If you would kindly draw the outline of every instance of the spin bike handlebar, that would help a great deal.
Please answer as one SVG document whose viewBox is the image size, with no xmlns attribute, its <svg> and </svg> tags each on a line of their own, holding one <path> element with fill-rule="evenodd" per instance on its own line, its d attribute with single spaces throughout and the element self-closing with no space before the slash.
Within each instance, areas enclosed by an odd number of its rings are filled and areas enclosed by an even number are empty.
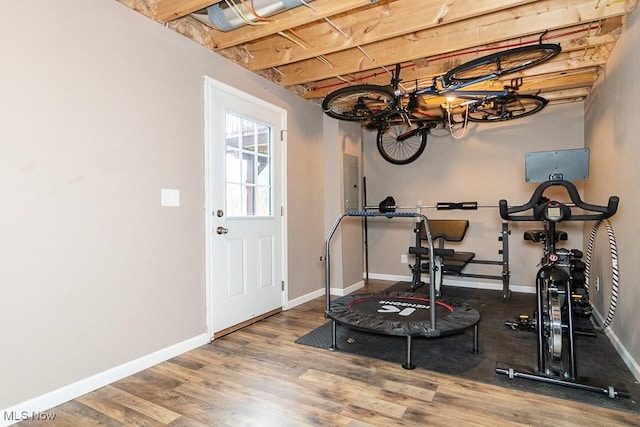
<svg viewBox="0 0 640 427">
<path fill-rule="evenodd" d="M 616 213 L 619 201 L 619 196 L 613 196 L 609 197 L 608 206 L 602 206 L 590 204 L 583 201 L 580 197 L 574 184 L 568 181 L 561 180 L 557 181 L 547 181 L 539 185 L 528 202 L 524 205 L 508 207 L 507 200 L 503 199 L 499 201 L 500 217 L 505 220 L 516 221 L 541 221 L 541 216 L 535 214 L 535 207 L 547 201 L 542 195 L 546 189 L 552 186 L 563 186 L 567 191 L 573 204 L 577 207 L 591 213 L 576 215 L 571 215 L 565 220 L 580 221 L 600 220 L 610 218 Z M 513 215 L 517 213 L 526 211 L 533 208 L 534 214 L 530 215 Z"/>
</svg>

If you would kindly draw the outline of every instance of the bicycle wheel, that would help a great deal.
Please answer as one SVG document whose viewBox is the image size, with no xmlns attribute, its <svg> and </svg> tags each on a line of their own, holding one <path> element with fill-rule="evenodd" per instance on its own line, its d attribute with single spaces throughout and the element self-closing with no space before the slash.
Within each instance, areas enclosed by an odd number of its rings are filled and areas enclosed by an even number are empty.
<svg viewBox="0 0 640 427">
<path fill-rule="evenodd" d="M 404 165 L 415 161 L 423 152 L 427 143 L 427 138 L 428 128 L 413 126 L 404 123 L 391 125 L 379 129 L 377 135 L 377 148 L 382 157 L 389 162 L 396 165 Z"/>
<path fill-rule="evenodd" d="M 537 44 L 510 49 L 492 54 L 470 61 L 452 69 L 445 74 L 444 78 L 447 84 L 451 84 L 467 82 L 479 79 L 483 79 L 500 76 L 529 68 L 539 64 L 551 58 L 559 53 L 561 49 L 559 45 L 553 44 Z"/>
<path fill-rule="evenodd" d="M 339 89 L 327 95 L 322 102 L 322 108 L 325 113 L 331 117 L 336 119 L 350 121 L 359 121 L 371 119 L 381 116 L 394 109 L 397 101 L 392 87 L 373 85 L 356 85 Z"/>
<path fill-rule="evenodd" d="M 535 113 L 541 110 L 547 105 L 548 101 L 544 98 L 534 95 L 529 95 L 509 94 L 511 95 L 500 96 L 476 103 L 470 104 L 462 116 L 472 122 L 493 122 L 509 120 L 527 116 Z"/>
</svg>

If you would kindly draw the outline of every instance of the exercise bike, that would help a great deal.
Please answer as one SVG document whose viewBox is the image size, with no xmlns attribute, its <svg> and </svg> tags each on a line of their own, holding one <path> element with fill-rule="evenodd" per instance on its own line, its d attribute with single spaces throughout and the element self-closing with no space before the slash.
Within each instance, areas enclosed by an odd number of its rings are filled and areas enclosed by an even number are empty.
<svg viewBox="0 0 640 427">
<path fill-rule="evenodd" d="M 537 371 L 510 367 L 500 363 L 496 364 L 496 372 L 514 378 L 523 378 L 607 394 L 610 398 L 629 397 L 628 391 L 622 387 L 606 386 L 597 385 L 578 376 L 575 340 L 577 319 L 591 316 L 590 306 L 581 271 L 581 251 L 557 248 L 558 241 L 566 240 L 566 233 L 556 229 L 557 224 L 566 221 L 596 221 L 609 218 L 616 213 L 619 200 L 617 196 L 610 196 L 607 206 L 592 205 L 582 201 L 574 184 L 563 180 L 551 180 L 540 184 L 529 201 L 523 205 L 509 207 L 506 200 L 500 200 L 499 205 L 501 218 L 507 221 L 541 221 L 545 230 L 525 232 L 526 240 L 542 241 L 545 245 L 541 266 L 536 275 L 536 308 L 533 321 L 521 319 L 510 326 L 529 326 L 537 332 Z M 551 186 L 560 186 L 565 188 L 571 200 L 571 205 L 583 210 L 583 214 L 572 214 L 570 204 L 544 198 L 544 191 Z M 516 214 L 531 210 L 530 214 Z"/>
</svg>

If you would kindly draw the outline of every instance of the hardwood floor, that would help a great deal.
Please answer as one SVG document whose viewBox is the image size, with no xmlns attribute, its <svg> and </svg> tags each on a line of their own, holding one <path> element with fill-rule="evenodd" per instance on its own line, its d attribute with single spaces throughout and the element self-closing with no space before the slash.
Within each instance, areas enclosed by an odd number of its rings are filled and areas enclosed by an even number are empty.
<svg viewBox="0 0 640 427">
<path fill-rule="evenodd" d="M 231 426 L 349 426 L 446 426 L 459 425 L 490 426 L 640 426 L 640 417 L 635 414 L 501 388 L 419 369 L 407 371 L 397 364 L 296 344 L 296 339 L 327 321 L 323 315 L 324 301 L 323 297 L 248 326 L 213 342 L 47 411 L 55 416 L 55 421 L 25 421 L 18 425 L 60 425 L 69 426 L 110 425 Z M 375 291 L 390 283 L 372 281 L 364 291 Z"/>
</svg>

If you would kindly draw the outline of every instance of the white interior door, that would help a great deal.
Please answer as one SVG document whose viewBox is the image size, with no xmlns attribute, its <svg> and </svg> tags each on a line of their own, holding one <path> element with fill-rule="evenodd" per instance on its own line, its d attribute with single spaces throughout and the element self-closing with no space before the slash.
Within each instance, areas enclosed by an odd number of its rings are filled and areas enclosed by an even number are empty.
<svg viewBox="0 0 640 427">
<path fill-rule="evenodd" d="M 212 335 L 282 307 L 284 283 L 282 172 L 283 168 L 283 138 L 286 119 L 286 111 L 213 80 L 207 78 L 205 83 L 206 101 L 207 195 L 207 268 L 209 327 Z"/>
</svg>

